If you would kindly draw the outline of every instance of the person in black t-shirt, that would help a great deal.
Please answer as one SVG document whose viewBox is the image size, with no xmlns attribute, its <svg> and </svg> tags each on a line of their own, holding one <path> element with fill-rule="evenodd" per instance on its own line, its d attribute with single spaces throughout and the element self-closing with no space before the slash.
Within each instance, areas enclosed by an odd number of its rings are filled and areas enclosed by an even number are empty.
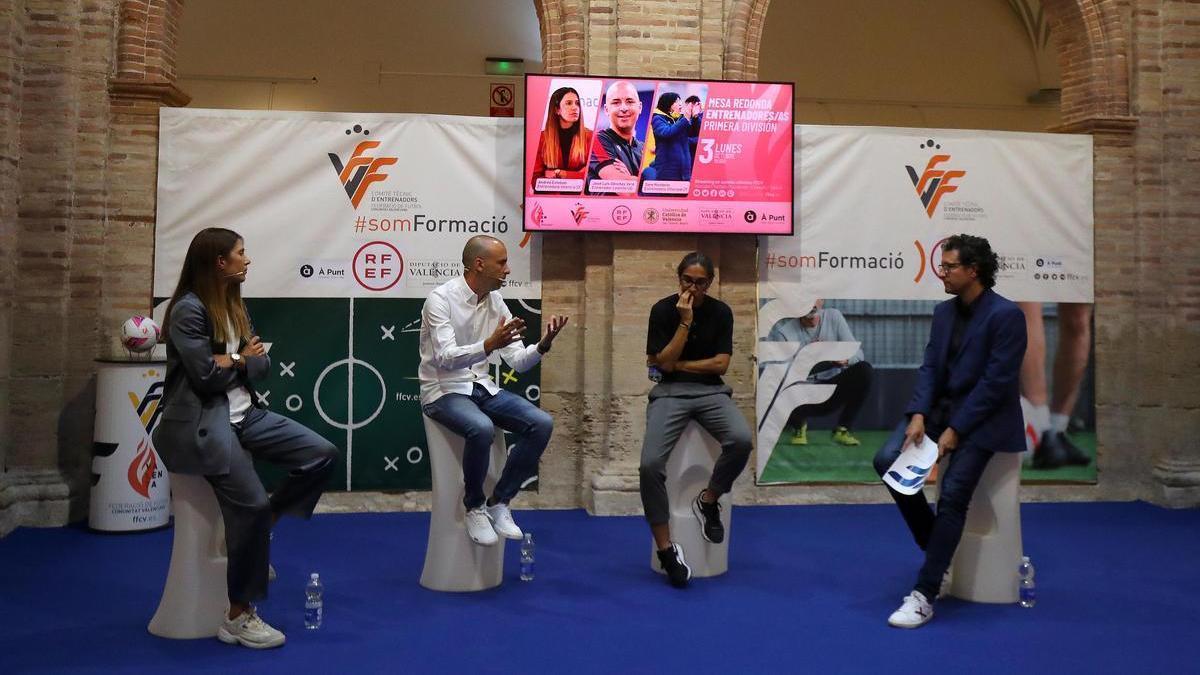
<svg viewBox="0 0 1200 675">
<path fill-rule="evenodd" d="M 750 428 L 731 398 L 731 390 L 720 378 L 728 369 L 732 348 L 733 314 L 728 305 L 705 294 L 715 276 L 711 260 L 702 253 L 693 252 L 684 257 L 677 269 L 681 292 L 658 301 L 650 311 L 647 341 L 647 365 L 661 372 L 661 380 L 650 391 L 639 474 L 641 496 L 660 561 L 672 586 L 684 588 L 692 575 L 681 546 L 671 540 L 665 470 L 668 458 L 688 422 L 694 419 L 720 443 L 722 449 L 708 486 L 692 501 L 692 510 L 700 523 L 704 538 L 711 543 L 722 543 L 725 534 L 717 498 L 728 491 L 747 463 L 752 446 Z"/>
</svg>

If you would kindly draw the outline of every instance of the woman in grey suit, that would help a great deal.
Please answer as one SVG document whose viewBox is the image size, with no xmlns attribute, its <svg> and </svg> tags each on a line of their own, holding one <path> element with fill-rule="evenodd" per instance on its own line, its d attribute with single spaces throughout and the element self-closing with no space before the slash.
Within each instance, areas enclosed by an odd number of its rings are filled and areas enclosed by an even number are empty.
<svg viewBox="0 0 1200 675">
<path fill-rule="evenodd" d="M 154 433 L 155 446 L 170 472 L 205 476 L 213 488 L 224 519 L 228 559 L 228 593 L 230 609 L 217 635 L 222 642 L 256 648 L 282 646 L 286 636 L 258 617 L 252 603 L 267 596 L 270 527 L 283 513 L 309 518 L 334 467 L 338 451 L 332 443 L 298 423 L 268 410 L 255 400 L 253 382 L 266 379 L 271 360 L 253 330 L 240 292 L 250 264 L 241 236 L 226 228 L 205 228 L 193 238 L 166 313 L 167 359 L 163 418 Z M 282 485 L 269 497 L 255 471 L 253 459 L 267 460 L 289 471 Z"/>
</svg>

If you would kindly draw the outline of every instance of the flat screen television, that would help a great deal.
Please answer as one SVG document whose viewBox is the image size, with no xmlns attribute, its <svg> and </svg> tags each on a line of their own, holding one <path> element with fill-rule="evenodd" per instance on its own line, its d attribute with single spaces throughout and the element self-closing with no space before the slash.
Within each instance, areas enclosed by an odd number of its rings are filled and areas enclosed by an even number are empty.
<svg viewBox="0 0 1200 675">
<path fill-rule="evenodd" d="M 523 179 L 523 228 L 527 231 L 593 231 L 723 233 L 787 235 L 793 233 L 793 87 L 792 83 L 540 75 L 526 75 Z"/>
</svg>

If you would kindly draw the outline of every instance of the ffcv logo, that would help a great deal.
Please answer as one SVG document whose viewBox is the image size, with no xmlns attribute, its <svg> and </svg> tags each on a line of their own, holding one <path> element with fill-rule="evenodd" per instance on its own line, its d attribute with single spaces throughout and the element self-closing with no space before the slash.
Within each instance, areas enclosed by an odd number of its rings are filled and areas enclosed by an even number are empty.
<svg viewBox="0 0 1200 675">
<path fill-rule="evenodd" d="M 367 189 L 372 183 L 385 181 L 388 176 L 381 171 L 382 167 L 397 163 L 398 157 L 375 157 L 366 153 L 379 146 L 381 142 L 368 140 L 360 142 L 344 165 L 340 157 L 334 153 L 328 153 L 329 158 L 354 208 L 357 209 Z"/>
<path fill-rule="evenodd" d="M 956 191 L 958 187 L 951 181 L 966 176 L 966 171 L 938 167 L 951 160 L 951 156 L 947 154 L 935 154 L 928 161 L 923 172 L 918 174 L 912 165 L 905 166 L 917 194 L 929 218 L 933 216 L 939 201 L 944 194 Z M 920 145 L 921 149 L 934 148 L 940 150 L 941 146 L 931 139 Z"/>
</svg>

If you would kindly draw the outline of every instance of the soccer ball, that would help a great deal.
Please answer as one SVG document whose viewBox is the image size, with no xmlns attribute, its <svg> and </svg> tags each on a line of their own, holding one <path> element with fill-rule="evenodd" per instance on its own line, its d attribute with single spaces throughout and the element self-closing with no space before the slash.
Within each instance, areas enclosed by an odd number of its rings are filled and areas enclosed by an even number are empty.
<svg viewBox="0 0 1200 675">
<path fill-rule="evenodd" d="M 121 330 L 121 341 L 126 348 L 134 352 L 145 352 L 151 350 L 158 342 L 161 336 L 161 329 L 151 318 L 143 316 L 133 316 L 123 323 Z"/>
</svg>

